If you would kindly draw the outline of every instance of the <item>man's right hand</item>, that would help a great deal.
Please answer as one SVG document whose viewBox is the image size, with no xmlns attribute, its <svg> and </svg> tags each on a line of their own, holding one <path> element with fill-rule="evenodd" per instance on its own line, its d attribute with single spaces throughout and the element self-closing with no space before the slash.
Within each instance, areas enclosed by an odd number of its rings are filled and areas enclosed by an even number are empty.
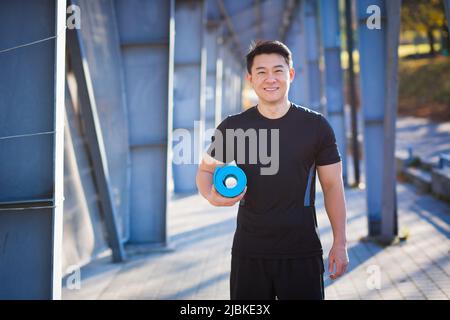
<svg viewBox="0 0 450 320">
<path fill-rule="evenodd" d="M 215 188 L 213 183 L 211 190 L 207 198 L 210 204 L 214 205 L 215 206 L 232 206 L 243 198 L 246 192 L 247 188 L 246 186 L 244 190 L 242 193 L 235 197 L 231 198 L 225 197 L 219 194 Z"/>
</svg>

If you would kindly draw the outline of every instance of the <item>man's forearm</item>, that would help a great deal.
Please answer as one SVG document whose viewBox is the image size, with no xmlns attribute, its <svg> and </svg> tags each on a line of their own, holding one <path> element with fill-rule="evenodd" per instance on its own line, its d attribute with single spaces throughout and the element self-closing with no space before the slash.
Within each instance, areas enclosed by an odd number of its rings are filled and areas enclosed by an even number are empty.
<svg viewBox="0 0 450 320">
<path fill-rule="evenodd" d="M 346 236 L 346 208 L 344 194 L 342 186 L 338 185 L 331 187 L 324 191 L 324 198 L 326 211 L 330 221 L 332 227 L 334 240 L 334 245 L 339 246 L 345 246 L 347 241 Z"/>
<path fill-rule="evenodd" d="M 197 174 L 196 179 L 197 187 L 202 196 L 203 196 L 206 200 L 211 190 L 213 174 L 207 171 L 201 170 L 199 170 Z"/>
</svg>

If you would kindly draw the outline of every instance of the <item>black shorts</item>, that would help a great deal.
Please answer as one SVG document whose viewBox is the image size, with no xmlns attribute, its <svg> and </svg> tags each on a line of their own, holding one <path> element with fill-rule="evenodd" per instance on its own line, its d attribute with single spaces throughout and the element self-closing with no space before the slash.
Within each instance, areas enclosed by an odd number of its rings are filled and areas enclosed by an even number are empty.
<svg viewBox="0 0 450 320">
<path fill-rule="evenodd" d="M 317 256 L 304 258 L 284 259 L 250 258 L 242 257 L 233 255 L 231 262 L 230 287 L 230 296 L 231 300 L 259 299 L 269 300 L 280 299 L 278 300 L 289 299 L 324 300 L 324 287 L 323 278 L 324 268 L 322 256 Z"/>
</svg>

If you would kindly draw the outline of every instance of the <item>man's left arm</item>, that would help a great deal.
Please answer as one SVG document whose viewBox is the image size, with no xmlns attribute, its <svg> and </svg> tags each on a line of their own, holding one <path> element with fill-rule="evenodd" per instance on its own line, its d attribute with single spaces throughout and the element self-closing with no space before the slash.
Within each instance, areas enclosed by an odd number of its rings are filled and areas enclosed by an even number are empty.
<svg viewBox="0 0 450 320">
<path fill-rule="evenodd" d="M 349 262 L 347 251 L 346 234 L 346 209 L 342 176 L 342 162 L 338 162 L 330 165 L 317 166 L 318 177 L 321 184 L 324 196 L 325 208 L 331 224 L 333 233 L 333 244 L 328 257 L 328 269 L 330 274 L 330 278 L 334 280 L 345 273 Z"/>
</svg>

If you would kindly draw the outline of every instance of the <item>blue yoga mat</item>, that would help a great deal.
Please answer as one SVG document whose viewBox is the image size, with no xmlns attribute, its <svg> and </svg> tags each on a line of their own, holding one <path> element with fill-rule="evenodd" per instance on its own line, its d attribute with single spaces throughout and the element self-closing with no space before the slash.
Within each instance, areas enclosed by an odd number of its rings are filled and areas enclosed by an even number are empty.
<svg viewBox="0 0 450 320">
<path fill-rule="evenodd" d="M 237 196 L 242 193 L 245 188 L 247 183 L 247 179 L 245 174 L 243 170 L 236 166 L 231 165 L 227 165 L 223 167 L 216 167 L 213 177 L 213 181 L 215 188 L 219 194 L 223 195 L 221 196 L 232 198 Z M 238 183 L 234 187 L 228 188 L 225 184 L 226 179 L 230 177 L 234 177 Z"/>
</svg>

